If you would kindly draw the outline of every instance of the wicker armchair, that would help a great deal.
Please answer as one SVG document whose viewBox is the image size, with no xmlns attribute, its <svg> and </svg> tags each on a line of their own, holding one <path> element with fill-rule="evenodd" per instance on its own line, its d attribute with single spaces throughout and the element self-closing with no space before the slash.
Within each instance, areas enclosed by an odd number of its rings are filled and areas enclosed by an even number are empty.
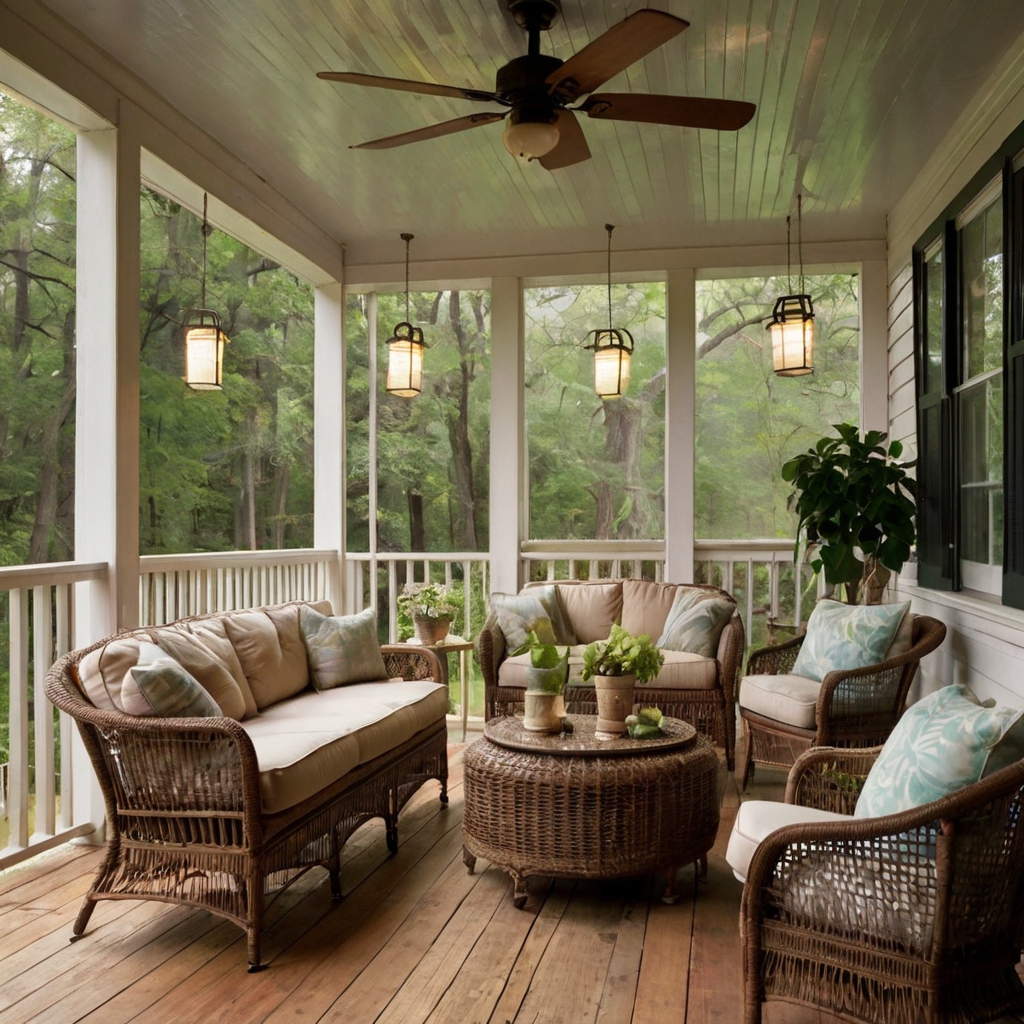
<svg viewBox="0 0 1024 1024">
<path fill-rule="evenodd" d="M 921 659 L 940 645 L 947 631 L 943 622 L 928 616 L 917 614 L 914 618 L 911 646 L 904 654 L 860 669 L 830 672 L 823 679 L 817 692 L 813 727 L 804 727 L 765 716 L 744 707 L 743 680 L 740 685 L 739 704 L 747 741 L 743 772 L 743 788 L 747 785 L 756 764 L 788 769 L 804 751 L 814 746 L 867 747 L 883 744 L 904 711 L 909 691 Z M 750 653 L 745 676 L 785 675 L 791 672 L 804 638 L 799 636 L 791 640 Z"/>
<path fill-rule="evenodd" d="M 791 825 L 773 832 L 759 844 L 749 864 L 740 917 L 744 960 L 745 1024 L 760 1024 L 764 1001 L 774 999 L 810 1005 L 850 1019 L 882 1024 L 969 1024 L 1024 1011 L 1024 987 L 1015 969 L 1020 957 L 1019 933 L 1024 915 L 1024 766 L 1023 760 L 944 799 L 893 816 Z M 859 787 L 880 749 L 815 748 L 798 759 L 790 774 L 786 801 L 844 813 L 852 811 Z"/>
</svg>

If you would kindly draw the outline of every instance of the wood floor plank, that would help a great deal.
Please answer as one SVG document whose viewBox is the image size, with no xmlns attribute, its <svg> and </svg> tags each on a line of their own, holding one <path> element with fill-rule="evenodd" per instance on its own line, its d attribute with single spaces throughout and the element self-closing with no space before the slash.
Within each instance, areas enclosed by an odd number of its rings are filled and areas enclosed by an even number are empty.
<svg viewBox="0 0 1024 1024">
<path fill-rule="evenodd" d="M 631 1020 L 635 1002 L 643 951 L 651 889 L 650 880 L 632 879 L 627 882 L 627 896 L 601 998 L 597 1020 L 599 1024 L 622 1024 Z"/>
<path fill-rule="evenodd" d="M 693 882 L 688 880 L 685 872 L 681 872 L 678 884 L 681 900 L 673 905 L 666 905 L 658 900 L 652 902 L 648 913 L 643 952 L 632 1019 L 632 1024 L 663 1024 L 668 1021 L 686 1021 L 688 981 L 687 967 L 690 957 L 693 921 Z"/>
<path fill-rule="evenodd" d="M 579 883 L 534 974 L 533 982 L 512 1024 L 592 1024 L 596 1021 L 603 989 L 625 903 L 621 886 L 615 883 L 588 880 Z M 566 970 L 567 963 L 572 963 L 572 970 Z"/>
<path fill-rule="evenodd" d="M 102 847 L 97 846 L 68 844 L 57 850 L 46 853 L 0 872 L 0 905 L 6 905 L 10 895 L 23 886 L 41 881 L 44 887 L 49 884 L 48 879 L 59 870 L 66 868 L 72 871 L 77 870 L 87 874 L 90 869 L 82 866 L 73 869 L 73 862 L 92 859 L 96 861 L 90 870 L 95 871 L 103 851 Z M 14 902 L 21 902 L 15 897 Z"/>
</svg>

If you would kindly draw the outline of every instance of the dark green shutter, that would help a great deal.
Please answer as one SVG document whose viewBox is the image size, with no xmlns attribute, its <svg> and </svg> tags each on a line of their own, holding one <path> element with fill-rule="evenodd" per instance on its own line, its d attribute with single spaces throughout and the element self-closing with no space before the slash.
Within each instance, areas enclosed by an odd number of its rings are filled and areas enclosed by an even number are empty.
<svg viewBox="0 0 1024 1024">
<path fill-rule="evenodd" d="M 1004 553 L 1003 604 L 1024 609 L 1024 170 L 1014 173 L 1008 160 L 1004 175 L 1004 264 L 1005 270 L 1004 335 L 1007 342 L 1004 369 L 1005 384 L 1004 505 Z"/>
</svg>

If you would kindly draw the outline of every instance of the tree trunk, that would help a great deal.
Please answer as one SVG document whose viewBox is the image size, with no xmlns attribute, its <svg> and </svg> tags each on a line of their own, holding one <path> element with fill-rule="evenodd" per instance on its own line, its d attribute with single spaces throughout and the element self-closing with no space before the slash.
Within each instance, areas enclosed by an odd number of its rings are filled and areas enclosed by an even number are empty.
<svg viewBox="0 0 1024 1024">
<path fill-rule="evenodd" d="M 255 464 L 254 453 L 250 450 L 246 450 L 243 455 L 242 492 L 241 498 L 242 508 L 242 522 L 246 549 L 254 551 L 258 549 L 256 531 L 255 472 Z"/>
<path fill-rule="evenodd" d="M 472 451 L 469 433 L 469 389 L 472 377 L 466 332 L 462 321 L 460 295 L 459 291 L 451 291 L 449 301 L 450 322 L 458 344 L 460 359 L 457 400 L 457 415 L 448 415 L 448 430 L 453 459 L 455 482 L 462 542 L 459 546 L 462 550 L 476 551 L 478 545 L 475 519 L 476 503 L 472 459 Z"/>
<path fill-rule="evenodd" d="M 284 548 L 285 542 L 287 505 L 290 485 L 290 462 L 284 460 L 276 467 L 275 476 L 275 488 L 273 509 L 275 538 L 275 547 L 279 550 Z"/>
<path fill-rule="evenodd" d="M 425 527 L 423 511 L 423 498 L 421 493 L 410 490 L 407 495 L 410 529 L 410 551 L 419 552 L 426 551 Z"/>
<path fill-rule="evenodd" d="M 60 430 L 74 403 L 77 382 L 73 378 L 67 381 L 59 406 L 46 422 L 40 444 L 41 452 L 41 470 L 39 484 L 39 493 L 29 547 L 29 565 L 47 561 L 56 517 L 60 461 L 59 454 Z"/>
</svg>

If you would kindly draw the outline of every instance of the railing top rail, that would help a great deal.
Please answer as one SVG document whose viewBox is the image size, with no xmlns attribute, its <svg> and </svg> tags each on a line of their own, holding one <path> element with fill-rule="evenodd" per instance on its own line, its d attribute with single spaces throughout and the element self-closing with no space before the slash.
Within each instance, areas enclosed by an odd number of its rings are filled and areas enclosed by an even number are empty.
<svg viewBox="0 0 1024 1024">
<path fill-rule="evenodd" d="M 108 562 L 87 563 L 81 562 L 52 562 L 27 565 L 0 567 L 0 590 L 9 590 L 39 586 L 81 582 L 105 577 L 108 571 Z"/>
<path fill-rule="evenodd" d="M 369 562 L 375 559 L 379 562 L 400 561 L 462 562 L 467 561 L 487 561 L 490 557 L 489 552 L 485 551 L 467 552 L 379 552 L 375 553 L 346 551 L 344 556 L 348 561 Z"/>
<path fill-rule="evenodd" d="M 646 555 L 650 557 L 664 557 L 666 543 L 662 540 L 590 540 L 530 540 L 521 543 L 521 555 L 526 558 L 542 558 L 546 559 L 582 556 L 589 557 L 625 558 Z"/>
<path fill-rule="evenodd" d="M 694 541 L 694 549 L 698 552 L 718 551 L 727 552 L 781 552 L 792 556 L 794 542 L 792 538 L 755 538 L 753 539 L 711 539 Z"/>
<path fill-rule="evenodd" d="M 145 573 L 182 571 L 192 569 L 208 569 L 273 566 L 335 561 L 340 553 L 334 549 L 284 549 L 276 550 L 217 552 L 149 555 L 140 557 L 140 572 Z"/>
</svg>

